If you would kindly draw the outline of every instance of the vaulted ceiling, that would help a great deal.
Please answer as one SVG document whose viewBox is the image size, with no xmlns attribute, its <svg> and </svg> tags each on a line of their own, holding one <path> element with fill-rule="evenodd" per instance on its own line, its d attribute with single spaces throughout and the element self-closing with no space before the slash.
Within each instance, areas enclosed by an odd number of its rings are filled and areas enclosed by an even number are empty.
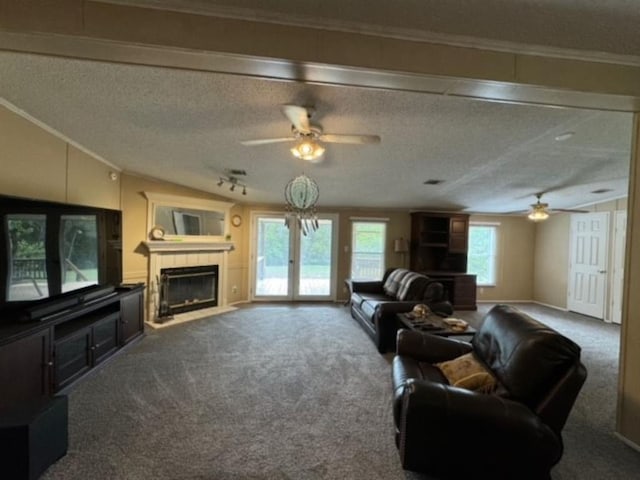
<svg viewBox="0 0 640 480">
<path fill-rule="evenodd" d="M 129 65 L 0 51 L 0 97 L 122 169 L 228 196 L 240 202 L 283 204 L 282 189 L 290 178 L 304 172 L 319 182 L 322 206 L 451 209 L 498 214 L 527 208 L 539 191 L 553 207 L 568 208 L 626 195 L 630 153 L 631 115 L 626 113 L 490 102 L 413 92 L 296 83 L 172 68 Z M 141 0 L 120 2 L 240 17 L 252 17 L 300 24 L 313 19 L 319 25 L 419 36 L 446 35 L 449 40 L 469 44 L 475 37 L 505 48 L 520 44 L 574 51 L 599 56 L 606 52 L 632 61 L 640 52 L 637 24 L 638 10 L 624 10 L 631 2 L 604 2 L 498 1 L 413 1 L 395 2 L 392 15 L 385 1 L 356 2 L 236 1 Z M 288 142 L 247 148 L 241 140 L 288 136 L 292 128 L 279 109 L 284 103 L 315 107 L 313 122 L 329 133 L 360 133 L 381 135 L 380 145 L 329 144 L 322 163 L 311 164 L 292 157 Z M 231 169 L 246 170 L 246 198 L 215 183 Z M 444 181 L 438 185 L 424 185 L 430 178 Z M 573 135 L 563 141 L 555 138 L 568 132 Z"/>
</svg>

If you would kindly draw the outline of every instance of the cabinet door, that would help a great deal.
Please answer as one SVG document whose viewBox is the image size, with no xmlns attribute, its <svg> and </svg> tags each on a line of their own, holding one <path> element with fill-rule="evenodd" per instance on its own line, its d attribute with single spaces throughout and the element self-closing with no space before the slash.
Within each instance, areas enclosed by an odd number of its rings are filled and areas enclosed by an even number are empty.
<svg viewBox="0 0 640 480">
<path fill-rule="evenodd" d="M 3 391 L 0 395 L 0 408 L 8 407 L 28 401 L 44 398 L 50 395 L 50 342 L 51 334 L 49 328 L 27 337 L 0 347 L 0 387 Z"/>
<path fill-rule="evenodd" d="M 118 347 L 118 323 L 120 319 L 120 315 L 115 313 L 97 322 L 92 328 L 92 344 L 90 348 L 92 352 L 92 364 L 97 365 L 112 354 Z"/>
<path fill-rule="evenodd" d="M 467 242 L 468 232 L 468 221 L 466 217 L 452 217 L 450 220 L 449 245 L 449 252 L 466 253 L 468 248 Z"/>
<path fill-rule="evenodd" d="M 476 291 L 477 293 L 476 279 L 476 275 L 464 275 L 456 277 L 455 288 L 455 307 L 462 310 L 476 310 Z"/>
<path fill-rule="evenodd" d="M 132 293 L 121 300 L 121 329 L 120 344 L 123 345 L 127 343 L 139 335 L 143 333 L 144 326 L 143 319 L 143 298 L 142 291 Z"/>
<path fill-rule="evenodd" d="M 85 373 L 91 366 L 91 328 L 85 328 L 74 333 L 60 340 L 56 341 L 54 353 L 55 363 L 55 376 L 54 385 L 56 391 L 64 387 Z"/>
</svg>

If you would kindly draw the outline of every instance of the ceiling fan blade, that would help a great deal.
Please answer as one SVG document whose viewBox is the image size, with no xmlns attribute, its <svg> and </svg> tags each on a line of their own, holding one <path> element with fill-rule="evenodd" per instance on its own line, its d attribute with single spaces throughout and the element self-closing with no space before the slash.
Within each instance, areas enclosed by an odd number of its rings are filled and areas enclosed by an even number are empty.
<svg viewBox="0 0 640 480">
<path fill-rule="evenodd" d="M 282 113 L 286 116 L 297 131 L 303 134 L 310 134 L 311 130 L 309 120 L 309 113 L 307 109 L 303 107 L 294 105 L 282 105 Z"/>
<path fill-rule="evenodd" d="M 292 137 L 283 137 L 279 138 L 261 139 L 240 141 L 241 145 L 250 146 L 256 146 L 268 144 L 286 142 L 296 140 Z"/>
<path fill-rule="evenodd" d="M 589 210 L 571 209 L 553 208 L 549 210 L 552 212 L 557 212 L 576 213 L 590 213 L 590 211 Z"/>
<path fill-rule="evenodd" d="M 379 144 L 381 141 L 381 137 L 377 135 L 359 135 L 355 134 L 353 135 L 331 134 L 322 134 L 319 138 L 321 141 L 329 143 L 356 144 Z"/>
</svg>

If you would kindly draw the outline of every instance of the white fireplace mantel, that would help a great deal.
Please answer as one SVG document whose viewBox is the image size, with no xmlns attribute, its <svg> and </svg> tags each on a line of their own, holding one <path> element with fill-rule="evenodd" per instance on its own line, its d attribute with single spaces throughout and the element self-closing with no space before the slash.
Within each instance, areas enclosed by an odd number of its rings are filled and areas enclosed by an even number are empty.
<svg viewBox="0 0 640 480">
<path fill-rule="evenodd" d="M 148 241 L 142 242 L 148 251 L 150 253 L 200 251 L 205 252 L 228 251 L 234 250 L 234 244 L 230 242 L 185 241 L 184 241 L 157 240 L 159 241 Z"/>
</svg>

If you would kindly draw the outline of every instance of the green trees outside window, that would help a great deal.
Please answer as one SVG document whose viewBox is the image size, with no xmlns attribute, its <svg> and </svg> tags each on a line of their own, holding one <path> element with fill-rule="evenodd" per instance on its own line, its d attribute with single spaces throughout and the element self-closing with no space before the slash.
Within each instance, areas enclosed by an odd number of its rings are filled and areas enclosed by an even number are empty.
<svg viewBox="0 0 640 480">
<path fill-rule="evenodd" d="M 492 286 L 496 284 L 497 225 L 472 225 L 469 226 L 469 238 L 468 261 L 467 273 L 474 274 L 477 276 L 477 286 Z"/>
</svg>

